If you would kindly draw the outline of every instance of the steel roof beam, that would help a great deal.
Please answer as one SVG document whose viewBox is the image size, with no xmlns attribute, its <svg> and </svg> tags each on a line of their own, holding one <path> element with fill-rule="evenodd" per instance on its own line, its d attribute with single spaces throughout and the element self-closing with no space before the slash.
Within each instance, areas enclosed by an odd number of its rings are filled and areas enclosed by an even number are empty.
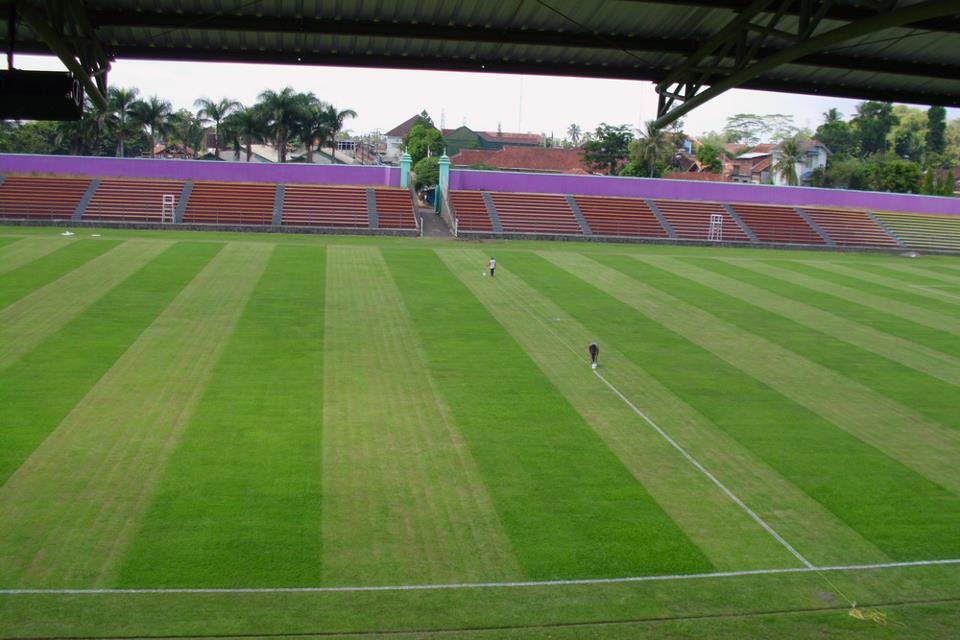
<svg viewBox="0 0 960 640">
<path fill-rule="evenodd" d="M 501 73 L 655 81 L 654 70 L 629 66 L 578 65 L 511 61 L 456 59 L 425 56 L 346 54 L 322 54 L 250 50 L 233 52 L 232 58 L 235 62 L 313 66 L 326 66 L 432 70 L 489 73 Z M 887 100 L 921 105 L 936 104 L 960 107 L 960 94 L 881 88 L 866 88 L 801 81 L 758 78 L 743 84 L 740 88 L 820 95 L 844 98 Z M 198 61 L 223 62 L 223 51 L 217 48 L 208 49 L 177 47 L 119 46 L 111 51 L 120 58 L 177 61 Z M 23 53 L 50 53 L 39 46 L 27 49 Z"/>
<path fill-rule="evenodd" d="M 668 85 L 678 81 L 668 75 L 668 81 L 661 81 L 656 89 L 662 94 L 655 126 L 663 127 L 678 119 L 691 110 L 732 88 L 740 87 L 783 65 L 792 63 L 807 55 L 833 47 L 850 40 L 884 30 L 927 19 L 933 19 L 939 16 L 950 15 L 957 11 L 957 0 L 928 0 L 905 7 L 880 13 L 804 40 L 795 45 L 778 51 L 754 62 L 731 70 L 730 74 L 724 77 L 694 84 L 684 81 L 691 90 L 686 91 L 681 104 L 673 108 L 674 101 L 678 100 L 677 90 L 670 90 Z M 699 92 L 701 84 L 709 84 L 709 88 Z M 663 94 L 668 89 L 671 95 Z"/>
<path fill-rule="evenodd" d="M 123 28 L 191 29 L 183 25 L 194 25 L 198 29 L 217 30 L 247 33 L 261 33 L 360 36 L 458 42 L 559 47 L 582 49 L 664 53 L 682 55 L 693 54 L 703 41 L 690 39 L 647 38 L 623 36 L 602 36 L 548 31 L 485 29 L 454 26 L 413 25 L 366 21 L 345 21 L 289 18 L 272 16 L 257 17 L 224 15 L 203 17 L 197 14 L 165 14 L 151 13 L 123 14 L 115 12 L 90 11 L 91 21 L 98 27 Z M 826 68 L 890 73 L 895 61 L 829 54 L 814 54 L 804 58 L 802 63 Z M 909 75 L 937 78 L 960 78 L 960 65 L 946 65 L 901 61 L 910 65 Z M 758 57 L 768 57 L 779 50 L 762 46 L 758 51 Z"/>
<path fill-rule="evenodd" d="M 728 0 L 619 0 L 625 2 L 640 4 L 682 6 L 692 8 L 720 9 L 738 12 L 749 6 L 750 1 Z M 834 3 L 825 14 L 824 19 L 833 21 L 854 22 L 876 15 L 876 11 L 868 7 L 838 4 Z M 948 33 L 960 33 L 960 9 L 953 14 L 932 19 L 920 20 L 901 26 Z M 800 9 L 788 9 L 785 14 L 796 16 L 800 14 Z"/>
</svg>

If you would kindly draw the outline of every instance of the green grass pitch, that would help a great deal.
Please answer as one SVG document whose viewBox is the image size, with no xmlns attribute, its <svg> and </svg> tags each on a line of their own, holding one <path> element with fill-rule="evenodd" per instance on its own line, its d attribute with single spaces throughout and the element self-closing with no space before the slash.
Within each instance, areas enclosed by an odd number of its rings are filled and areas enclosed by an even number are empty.
<svg viewBox="0 0 960 640">
<path fill-rule="evenodd" d="M 64 238 L 55 229 L 0 228 L 0 637 L 351 637 L 379 632 L 397 638 L 947 637 L 960 615 L 960 262 L 957 258 L 662 246 L 291 236 L 103 230 Z M 586 346 L 600 343 L 600 369 L 589 369 Z M 497 258 L 496 278 L 484 274 L 489 256 Z"/>
</svg>

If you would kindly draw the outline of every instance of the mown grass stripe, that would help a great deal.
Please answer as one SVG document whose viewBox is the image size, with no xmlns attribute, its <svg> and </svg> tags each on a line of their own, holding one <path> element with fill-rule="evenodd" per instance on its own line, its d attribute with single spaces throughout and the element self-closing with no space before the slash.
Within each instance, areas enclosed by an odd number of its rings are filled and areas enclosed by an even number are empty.
<svg viewBox="0 0 960 640">
<path fill-rule="evenodd" d="M 942 353 L 953 359 L 960 359 L 960 342 L 951 334 L 927 327 L 905 318 L 887 313 L 882 309 L 853 302 L 842 296 L 824 292 L 817 288 L 821 281 L 767 265 L 761 261 L 749 260 L 732 261 L 727 259 L 691 257 L 682 260 L 753 285 L 798 303 L 805 304 L 895 337 L 917 343 L 936 352 Z"/>
<path fill-rule="evenodd" d="M 647 574 L 701 571 L 712 564 L 650 498 L 648 494 L 502 326 L 501 326 L 433 252 L 413 250 L 384 250 L 385 258 L 421 335 L 431 369 L 480 469 L 522 568 L 531 579 L 592 577 L 642 573 Z"/>
<path fill-rule="evenodd" d="M 55 250 L 64 247 L 64 240 L 60 238 L 11 238 L 0 238 L 0 274 L 10 271 L 46 255 Z"/>
<path fill-rule="evenodd" d="M 899 407 L 877 394 L 863 394 L 857 386 L 831 371 L 811 363 L 612 268 L 582 256 L 557 251 L 543 256 L 606 294 L 600 296 L 571 282 L 567 299 L 594 298 L 598 317 L 625 318 L 631 315 L 609 297 L 637 310 L 627 327 L 610 326 L 619 347 L 628 352 L 669 387 L 815 499 L 896 560 L 952 557 L 960 553 L 960 539 L 948 532 L 960 525 L 960 496 L 943 488 L 958 483 L 955 475 L 956 443 L 950 440 L 955 431 L 903 427 L 911 421 L 884 416 Z M 946 453 L 925 438 L 936 435 L 950 447 Z M 889 455 L 857 438 L 883 445 Z M 924 476 L 901 463 L 898 458 L 923 471 Z M 639 264 L 624 256 L 625 269 Z"/>
<path fill-rule="evenodd" d="M 705 554 L 716 568 L 723 570 L 797 565 L 796 560 L 749 518 L 724 494 L 595 378 L 587 365 L 586 348 L 595 335 L 535 289 L 514 275 L 508 267 L 499 266 L 494 282 L 477 276 L 476 266 L 484 263 L 484 254 L 476 250 L 443 251 L 437 251 L 448 266 L 521 345 L 553 383 L 597 432 L 666 513 Z M 603 351 L 603 371 L 612 367 L 624 377 L 641 380 L 639 387 L 660 386 L 605 343 Z M 671 409 L 678 401 L 674 399 L 654 402 L 652 411 L 672 427 L 673 420 L 696 418 Z M 773 482 L 783 492 L 785 483 L 766 477 L 763 482 Z M 510 255 L 505 264 L 515 261 L 517 255 Z M 732 443 L 725 443 L 724 451 L 728 451 Z M 752 473 L 762 473 L 750 465 Z"/>
<path fill-rule="evenodd" d="M 930 299 L 926 299 L 893 289 L 876 285 L 798 261 L 764 261 L 760 268 L 779 278 L 798 284 L 806 284 L 813 288 L 859 303 L 937 330 L 960 336 L 960 319 L 953 306 Z"/>
<path fill-rule="evenodd" d="M 86 263 L 120 245 L 124 241 L 99 239 L 101 240 L 67 240 L 54 251 L 0 274 L 0 310 L 4 308 L 36 290 L 60 278 Z"/>
<path fill-rule="evenodd" d="M 171 454 L 231 330 L 270 253 L 271 245 L 230 243 L 186 286 L 0 489 L 0 563 L 0 579 L 4 586 L 101 586 L 115 583 L 114 573 L 146 511 L 160 475 Z"/>
<path fill-rule="evenodd" d="M 852 282 L 865 282 L 872 286 L 876 286 L 879 292 L 885 291 L 900 300 L 926 307 L 934 308 L 949 314 L 958 313 L 957 305 L 960 305 L 960 297 L 943 296 L 943 292 L 927 289 L 940 287 L 953 288 L 955 294 L 960 294 L 960 280 L 953 280 L 945 276 L 937 277 L 923 270 L 904 265 L 875 265 L 868 263 L 857 263 L 853 265 L 838 264 L 824 261 L 813 261 L 809 263 L 819 269 L 847 278 Z"/>
<path fill-rule="evenodd" d="M 0 374 L 0 477 L 0 486 L 56 426 L 143 331 L 223 245 L 208 243 L 177 243 L 148 263 L 68 322 L 57 332 Z"/>
<path fill-rule="evenodd" d="M 760 422 L 742 407 L 738 416 L 734 398 L 741 391 L 735 377 L 727 395 L 711 378 L 712 358 L 682 340 L 667 328 L 637 314 L 630 307 L 536 255 L 517 254 L 504 261 L 509 268 L 581 323 L 589 323 L 591 338 L 600 340 L 603 375 L 708 468 L 794 546 L 817 565 L 851 561 L 882 562 L 891 558 L 765 461 L 758 453 L 742 444 L 717 421 L 744 419 L 748 428 Z M 738 544 L 723 537 L 715 542 L 733 552 Z M 714 396 L 725 401 L 721 403 L 710 402 Z M 562 331 L 566 324 L 563 320 L 556 325 Z M 710 406 L 711 413 L 696 408 Z M 722 369 L 715 373 L 720 377 L 726 372 Z"/>
<path fill-rule="evenodd" d="M 320 472 L 323 395 L 324 271 L 326 254 L 322 247 L 276 247 L 238 320 L 159 483 L 151 505 L 119 571 L 118 585 L 227 587 L 251 584 L 270 586 L 312 585 L 319 583 L 321 556 Z"/>
<path fill-rule="evenodd" d="M 419 335 L 379 251 L 373 247 L 330 247 L 328 262 L 328 298 L 324 419 L 323 498 L 324 584 L 370 584 L 471 581 L 518 578 L 521 572 L 483 482 L 429 370 Z"/>
<path fill-rule="evenodd" d="M 827 313 L 784 299 L 752 286 L 673 259 L 645 258 L 642 267 L 625 271 L 629 275 L 715 315 L 746 331 L 752 332 L 862 384 L 946 426 L 960 430 L 960 362 L 945 362 L 948 356 L 922 358 L 924 347 L 839 319 Z M 598 261 L 617 268 L 623 264 L 598 257 Z M 902 362 L 917 362 L 921 370 L 908 368 Z M 931 368 L 936 377 L 923 373 L 922 368 Z"/>
<path fill-rule="evenodd" d="M 0 311 L 0 370 L 7 367 L 59 329 L 77 315 L 138 269 L 170 247 L 170 242 L 137 240 L 133 239 L 93 259 L 53 282 L 33 292 Z"/>
</svg>

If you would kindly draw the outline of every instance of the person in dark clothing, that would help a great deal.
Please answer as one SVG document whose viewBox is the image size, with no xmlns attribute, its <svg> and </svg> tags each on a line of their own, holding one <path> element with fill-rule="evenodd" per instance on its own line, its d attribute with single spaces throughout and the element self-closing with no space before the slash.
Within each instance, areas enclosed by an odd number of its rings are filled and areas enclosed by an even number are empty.
<svg viewBox="0 0 960 640">
<path fill-rule="evenodd" d="M 592 342 L 588 348 L 591 360 L 591 365 L 592 369 L 596 369 L 598 365 L 597 361 L 599 353 L 599 347 L 596 342 Z"/>
</svg>

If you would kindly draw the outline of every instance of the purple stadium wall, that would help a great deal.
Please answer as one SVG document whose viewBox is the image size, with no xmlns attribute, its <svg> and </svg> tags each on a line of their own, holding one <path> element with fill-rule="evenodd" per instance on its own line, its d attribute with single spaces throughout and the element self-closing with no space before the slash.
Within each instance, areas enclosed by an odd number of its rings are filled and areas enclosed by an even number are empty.
<svg viewBox="0 0 960 640">
<path fill-rule="evenodd" d="M 460 170 L 452 170 L 449 188 L 457 190 L 471 190 L 611 196 L 642 198 L 688 200 L 850 208 L 856 208 L 883 211 L 960 215 L 960 198 L 794 187 L 637 178 Z"/>
<path fill-rule="evenodd" d="M 398 168 L 378 166 L 283 164 L 151 159 L 0 154 L 0 174 L 23 173 L 79 175 L 97 177 L 160 178 L 171 179 L 235 182 L 262 182 L 292 184 L 302 183 L 379 185 L 399 186 L 400 176 Z"/>
</svg>

